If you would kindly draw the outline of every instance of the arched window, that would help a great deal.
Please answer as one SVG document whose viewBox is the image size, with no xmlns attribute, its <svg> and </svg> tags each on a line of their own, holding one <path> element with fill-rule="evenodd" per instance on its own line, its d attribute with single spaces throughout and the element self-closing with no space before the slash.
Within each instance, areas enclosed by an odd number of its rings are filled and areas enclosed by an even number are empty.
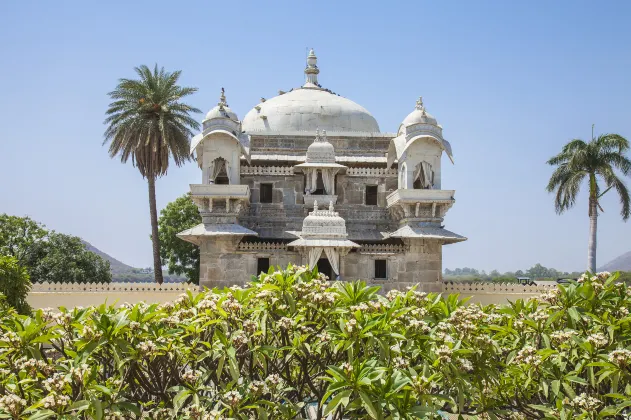
<svg viewBox="0 0 631 420">
<path fill-rule="evenodd" d="M 229 175 L 229 167 L 227 161 L 220 157 L 214 160 L 211 164 L 208 171 L 209 175 L 209 184 L 216 184 L 225 185 L 230 184 Z"/>
<path fill-rule="evenodd" d="M 414 173 L 413 184 L 413 189 L 433 189 L 434 179 L 434 172 L 430 163 L 423 161 L 417 165 Z"/>
</svg>

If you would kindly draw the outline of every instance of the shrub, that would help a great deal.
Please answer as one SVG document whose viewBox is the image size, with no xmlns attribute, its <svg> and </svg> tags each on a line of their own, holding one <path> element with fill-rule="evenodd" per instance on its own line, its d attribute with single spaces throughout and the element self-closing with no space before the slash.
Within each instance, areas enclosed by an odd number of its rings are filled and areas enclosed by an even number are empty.
<svg viewBox="0 0 631 420">
<path fill-rule="evenodd" d="M 0 292 L 4 297 L 9 305 L 15 308 L 20 313 L 25 314 L 30 312 L 30 307 L 27 302 L 27 297 L 31 287 L 31 283 L 26 269 L 18 264 L 18 260 L 14 257 L 6 256 L 0 256 Z"/>
<path fill-rule="evenodd" d="M 263 274 L 247 288 L 234 288 L 184 295 L 172 303 L 63 309 L 58 313 L 40 309 L 31 317 L 0 311 L 2 331 L 0 337 L 0 408 L 8 418 L 105 418 L 128 418 L 142 414 L 155 419 L 295 419 L 306 418 L 310 409 L 319 418 L 330 414 L 335 419 L 394 419 L 439 418 L 439 410 L 491 418 L 601 418 L 618 415 L 631 405 L 630 290 L 607 274 L 582 277 L 580 282 L 554 289 L 537 300 L 519 301 L 502 307 L 469 305 L 455 295 L 443 297 L 414 290 L 389 292 L 386 297 L 377 294 L 378 289 L 361 282 L 329 284 L 322 275 L 291 265 L 287 270 Z"/>
</svg>

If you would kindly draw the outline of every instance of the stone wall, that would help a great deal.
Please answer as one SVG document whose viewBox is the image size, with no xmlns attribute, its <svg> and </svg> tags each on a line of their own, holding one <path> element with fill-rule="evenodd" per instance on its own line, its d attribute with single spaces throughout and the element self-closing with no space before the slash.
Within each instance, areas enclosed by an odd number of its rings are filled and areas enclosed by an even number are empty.
<svg viewBox="0 0 631 420">
<path fill-rule="evenodd" d="M 149 303 L 160 303 L 174 300 L 188 290 L 195 293 L 200 289 L 196 286 L 189 284 L 168 284 L 159 285 L 151 283 L 69 284 L 56 284 L 42 283 L 33 285 L 28 297 L 28 302 L 34 309 L 51 307 L 56 308 L 62 306 L 69 308 L 77 306 L 95 306 L 105 303 L 119 306 L 125 303 L 134 304 L 143 301 Z M 558 286 L 554 285 L 534 285 L 530 286 L 515 284 L 491 283 L 439 283 L 440 289 L 436 290 L 445 294 L 459 294 L 461 298 L 470 297 L 469 303 L 494 304 L 505 304 L 521 299 L 534 298 Z M 366 277 L 367 284 L 384 284 L 384 291 L 399 288 L 404 291 L 408 284 L 402 283 L 389 283 L 385 284 L 380 280 L 376 280 Z M 274 261 L 285 261 L 292 258 L 298 262 L 300 256 L 271 252 L 267 254 L 263 253 L 259 255 L 269 255 L 274 265 Z M 369 254 L 359 255 L 358 260 L 365 263 L 373 258 Z M 255 254 L 244 257 L 246 259 L 256 258 Z M 421 285 L 422 290 L 429 291 L 425 288 Z"/>
<path fill-rule="evenodd" d="M 174 300 L 180 295 L 189 291 L 196 293 L 199 289 L 195 284 L 165 283 L 161 285 L 153 283 L 96 283 L 80 284 L 64 283 L 60 284 L 54 283 L 35 283 L 32 287 L 27 299 L 32 308 L 54 308 L 63 307 L 72 308 L 78 306 L 97 306 L 104 303 L 119 306 L 125 303 L 135 304 L 141 302 L 160 303 Z"/>
</svg>

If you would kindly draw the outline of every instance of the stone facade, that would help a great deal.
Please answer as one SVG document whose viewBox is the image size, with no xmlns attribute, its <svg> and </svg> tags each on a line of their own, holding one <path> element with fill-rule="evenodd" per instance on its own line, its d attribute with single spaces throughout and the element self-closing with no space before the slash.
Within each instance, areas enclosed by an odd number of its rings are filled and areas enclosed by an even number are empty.
<svg viewBox="0 0 631 420">
<path fill-rule="evenodd" d="M 400 126 L 396 134 L 381 133 L 375 119 L 362 107 L 321 87 L 317 81 L 319 71 L 312 51 L 307 66 L 307 82 L 301 87 L 260 103 L 241 122 L 228 106 L 223 91 L 220 103 L 207 114 L 202 133 L 193 139 L 191 152 L 195 154 L 202 173 L 202 184 L 191 185 L 192 198 L 199 207 L 204 223 L 180 233 L 179 237 L 200 246 L 201 258 L 200 281 L 201 286 L 220 287 L 246 283 L 261 267 L 330 262 L 330 275 L 344 280 L 363 279 L 370 283 L 383 285 L 384 290 L 399 289 L 418 284 L 422 291 L 441 291 L 442 246 L 467 239 L 444 229 L 443 222 L 446 212 L 454 203 L 454 191 L 441 189 L 441 157 L 444 150 L 451 160 L 451 145 L 442 136 L 442 128 L 426 110 L 421 100 Z M 317 221 L 321 216 L 324 230 L 315 236 L 308 233 L 307 220 Z M 314 201 L 320 209 L 330 207 L 330 211 L 314 211 Z"/>
</svg>

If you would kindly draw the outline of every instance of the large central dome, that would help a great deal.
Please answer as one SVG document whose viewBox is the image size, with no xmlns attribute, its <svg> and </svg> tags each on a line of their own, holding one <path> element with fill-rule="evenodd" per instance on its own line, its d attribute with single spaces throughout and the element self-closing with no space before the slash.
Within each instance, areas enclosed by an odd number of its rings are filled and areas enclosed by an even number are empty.
<svg viewBox="0 0 631 420">
<path fill-rule="evenodd" d="M 308 56 L 306 72 L 307 80 L 304 86 L 262 102 L 248 112 L 243 121 L 242 128 L 246 133 L 263 132 L 267 131 L 276 132 L 289 132 L 302 131 L 313 132 L 317 129 L 333 132 L 363 132 L 376 133 L 380 132 L 377 121 L 366 109 L 352 101 L 321 88 L 317 82 L 317 75 L 319 71 L 316 65 L 316 59 L 313 49 Z"/>
</svg>

